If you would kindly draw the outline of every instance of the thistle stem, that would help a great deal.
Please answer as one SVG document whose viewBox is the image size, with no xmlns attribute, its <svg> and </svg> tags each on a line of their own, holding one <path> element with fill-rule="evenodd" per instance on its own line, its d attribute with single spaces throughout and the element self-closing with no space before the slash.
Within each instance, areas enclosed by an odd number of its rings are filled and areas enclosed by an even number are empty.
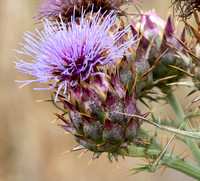
<svg viewBox="0 0 200 181">
<path fill-rule="evenodd" d="M 181 159 L 176 156 L 172 154 L 168 151 L 166 151 L 166 152 L 162 157 L 162 159 L 158 162 L 158 166 L 165 166 L 176 170 L 181 172 L 198 180 L 200 180 L 200 167 L 198 167 Z M 126 149 L 128 149 L 128 151 L 127 153 L 124 149 L 120 149 L 118 152 L 118 154 L 122 156 L 137 157 L 148 157 L 154 159 L 155 161 L 160 153 L 160 150 L 148 149 L 142 147 L 130 146 Z"/>
<path fill-rule="evenodd" d="M 167 96 L 166 98 L 168 102 L 171 106 L 172 107 L 175 114 L 176 118 L 179 123 L 179 124 L 183 124 L 183 129 L 187 131 L 192 131 L 189 125 L 185 119 L 186 118 L 182 108 L 180 104 L 179 103 L 171 90 L 169 91 L 167 91 Z M 193 155 L 199 165 L 200 165 L 200 150 L 197 143 L 195 139 L 192 139 L 188 137 L 185 137 L 185 140 L 188 146 L 192 152 Z M 200 176 L 200 173 L 199 174 Z"/>
</svg>

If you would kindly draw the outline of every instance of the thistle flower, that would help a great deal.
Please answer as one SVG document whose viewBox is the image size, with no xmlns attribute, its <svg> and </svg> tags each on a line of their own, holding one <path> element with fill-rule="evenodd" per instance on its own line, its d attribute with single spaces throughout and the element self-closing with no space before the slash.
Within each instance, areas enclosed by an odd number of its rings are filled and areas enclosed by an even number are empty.
<svg viewBox="0 0 200 181">
<path fill-rule="evenodd" d="M 143 120 L 129 116 L 134 114 L 141 115 L 140 110 L 136 103 L 136 97 L 133 85 L 129 85 L 125 89 L 120 77 L 119 65 L 116 61 L 122 61 L 127 49 L 135 42 L 133 38 L 125 43 L 122 36 L 129 31 L 129 26 L 122 30 L 119 27 L 113 31 L 110 30 L 116 23 L 116 16 L 112 10 L 107 16 L 101 16 L 100 9 L 95 15 L 91 14 L 90 19 L 84 17 L 84 13 L 77 24 L 74 15 L 72 21 L 67 27 L 61 20 L 61 26 L 52 25 L 47 19 L 44 24 L 44 28 L 45 32 L 41 32 L 37 31 L 39 35 L 35 35 L 31 33 L 25 35 L 25 40 L 29 45 L 23 45 L 22 51 L 17 51 L 34 58 L 33 63 L 28 63 L 22 60 L 16 63 L 16 67 L 23 73 L 35 76 L 37 80 L 26 80 L 25 84 L 35 81 L 38 81 L 42 83 L 52 81 L 56 82 L 47 89 L 56 88 L 56 94 L 55 101 L 58 97 L 62 104 L 65 110 L 70 116 L 66 118 L 62 115 L 55 113 L 64 123 L 65 125 L 57 124 L 73 135 L 80 145 L 72 150 L 85 149 L 94 152 L 94 157 L 98 157 L 103 152 L 107 152 L 114 155 L 117 160 L 117 151 L 122 148 L 125 148 L 132 143 L 141 143 L 138 133 Z"/>
<path fill-rule="evenodd" d="M 112 32 L 110 30 L 116 23 L 116 15 L 114 15 L 114 11 L 112 11 L 106 16 L 100 16 L 101 9 L 95 14 L 91 13 L 90 18 L 85 20 L 83 13 L 78 24 L 77 24 L 73 15 L 72 21 L 66 29 L 66 23 L 65 25 L 61 19 L 61 26 L 58 22 L 57 26 L 52 25 L 50 21 L 45 20 L 44 25 L 44 31 L 39 32 L 37 29 L 37 35 L 30 32 L 25 33 L 24 39 L 27 44 L 22 44 L 22 51 L 16 51 L 29 56 L 33 59 L 31 63 L 18 59 L 15 67 L 25 74 L 29 74 L 35 76 L 35 80 L 20 81 L 26 83 L 20 87 L 32 82 L 39 82 L 41 83 L 54 82 L 49 88 L 38 88 L 35 90 L 41 90 L 57 88 L 57 94 L 63 87 L 65 93 L 76 87 L 79 83 L 88 81 L 93 76 L 99 74 L 104 74 L 101 67 L 114 63 L 119 59 L 123 58 L 125 52 L 134 42 L 133 37 L 130 41 L 120 44 L 117 42 L 123 35 L 129 31 L 129 26 L 122 30 L 119 30 L 120 26 Z"/>
<path fill-rule="evenodd" d="M 131 3 L 135 0 L 107 0 L 103 1 L 99 0 L 81 0 L 83 1 L 77 0 L 48 0 L 41 3 L 45 5 L 43 6 L 38 10 L 39 16 L 38 14 L 38 19 L 42 19 L 45 18 L 51 20 L 56 20 L 60 21 L 60 19 L 59 15 L 61 14 L 62 19 L 65 23 L 71 21 L 71 17 L 74 13 L 75 17 L 81 17 L 82 13 L 82 9 L 84 8 L 86 14 L 92 11 L 95 12 L 93 13 L 98 12 L 101 7 L 101 13 L 104 14 L 108 14 L 112 11 L 114 10 L 114 14 L 119 15 L 124 15 L 125 13 L 124 11 L 120 9 L 121 6 L 130 3 Z"/>
</svg>

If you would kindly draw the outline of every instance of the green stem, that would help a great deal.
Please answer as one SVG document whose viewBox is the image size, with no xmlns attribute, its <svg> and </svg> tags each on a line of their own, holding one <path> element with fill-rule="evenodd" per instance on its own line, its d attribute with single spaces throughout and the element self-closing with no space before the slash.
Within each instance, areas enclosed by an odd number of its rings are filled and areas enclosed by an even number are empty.
<svg viewBox="0 0 200 181">
<path fill-rule="evenodd" d="M 185 115 L 182 108 L 174 95 L 171 90 L 167 92 L 167 100 L 168 102 L 171 106 L 172 107 L 175 114 L 176 118 L 180 125 L 182 125 L 184 122 L 183 129 L 185 129 L 187 131 L 192 131 L 189 125 L 185 119 Z M 190 139 L 192 138 L 185 137 L 185 139 L 186 143 L 192 152 L 193 155 L 199 165 L 200 165 L 200 150 L 197 143 L 195 139 Z"/>
<path fill-rule="evenodd" d="M 200 167 L 198 167 L 181 159 L 180 159 L 169 152 L 168 151 L 161 157 L 163 158 L 159 161 L 158 166 L 165 166 L 179 171 L 183 173 L 196 179 L 200 180 Z M 128 149 L 128 153 L 122 149 L 121 148 L 118 152 L 118 154 L 122 156 L 137 157 L 148 157 L 154 159 L 155 161 L 160 153 L 160 151 L 151 149 L 148 149 L 148 150 L 142 147 L 129 146 Z"/>
</svg>

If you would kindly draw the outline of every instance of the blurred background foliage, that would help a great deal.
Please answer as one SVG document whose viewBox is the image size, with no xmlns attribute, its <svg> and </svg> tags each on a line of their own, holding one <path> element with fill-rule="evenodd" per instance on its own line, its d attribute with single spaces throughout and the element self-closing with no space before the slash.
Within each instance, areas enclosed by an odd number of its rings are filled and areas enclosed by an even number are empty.
<svg viewBox="0 0 200 181">
<path fill-rule="evenodd" d="M 157 181 L 161 179 L 164 181 L 173 180 L 192 181 L 193 179 L 188 177 L 183 174 L 173 170 L 167 169 L 162 174 L 163 168 L 159 169 L 155 174 L 141 173 L 131 176 L 130 168 L 141 166 L 146 161 L 136 158 L 126 158 L 125 162 L 121 157 L 118 163 L 115 162 L 111 164 L 108 160 L 105 154 L 93 163 L 89 164 L 92 155 L 89 152 L 78 158 L 81 152 L 73 152 L 65 154 L 60 154 L 76 145 L 75 141 L 71 135 L 66 135 L 63 130 L 51 123 L 55 117 L 50 111 L 58 111 L 51 103 L 37 103 L 36 100 L 41 99 L 48 99 L 51 94 L 47 91 L 33 91 L 33 87 L 41 86 L 37 84 L 32 84 L 19 89 L 20 84 L 13 81 L 29 79 L 27 75 L 23 75 L 14 69 L 14 63 L 16 52 L 12 50 L 21 48 L 18 42 L 23 42 L 22 36 L 25 31 L 30 31 L 35 32 L 35 29 L 41 26 L 33 23 L 38 22 L 32 17 L 37 14 L 36 10 L 40 5 L 40 0 L 1 0 L 0 3 L 0 92 L 0 181 L 67 181 L 94 181 L 119 181 L 123 180 L 127 181 L 136 180 L 145 181 L 149 180 Z M 154 8 L 159 15 L 166 20 L 170 4 L 170 0 L 144 0 L 141 4 L 140 10 L 149 10 Z M 190 99 L 183 99 L 189 90 L 183 88 L 177 92 L 178 97 L 181 102 L 183 107 L 189 103 Z M 165 105 L 161 106 L 155 105 L 158 108 L 157 113 L 161 112 L 163 117 L 172 114 Z M 171 148 L 175 143 L 175 152 L 180 155 L 184 149 L 183 145 L 177 141 L 173 141 Z M 164 146 L 169 135 L 164 132 L 159 132 L 159 139 L 163 141 Z M 128 12 L 137 12 L 134 7 Z M 147 109 L 141 108 L 144 113 Z M 189 151 L 185 150 L 185 156 Z"/>
</svg>

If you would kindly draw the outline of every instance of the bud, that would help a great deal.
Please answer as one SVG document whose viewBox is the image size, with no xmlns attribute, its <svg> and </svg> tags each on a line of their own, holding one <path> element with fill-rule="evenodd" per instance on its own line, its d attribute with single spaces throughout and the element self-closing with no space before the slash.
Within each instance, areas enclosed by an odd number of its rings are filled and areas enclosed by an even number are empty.
<svg viewBox="0 0 200 181">
<path fill-rule="evenodd" d="M 133 22 L 133 25 L 136 24 L 136 28 L 132 27 L 136 33 L 138 30 L 141 35 L 141 42 L 140 46 L 147 55 L 147 60 L 152 68 L 153 80 L 159 82 L 155 85 L 161 88 L 163 84 L 174 82 L 178 80 L 183 77 L 184 77 L 184 73 L 183 73 L 174 67 L 178 67 L 180 69 L 187 70 L 188 66 L 186 62 L 179 57 L 175 56 L 175 51 L 172 47 L 181 51 L 183 50 L 183 45 L 174 37 L 178 36 L 177 31 L 173 24 L 171 15 L 169 14 L 168 18 L 166 23 L 154 12 L 148 12 L 146 13 L 142 12 L 140 18 L 137 22 Z M 184 28 L 182 34 L 180 37 L 181 41 L 185 41 L 185 32 Z M 176 76 L 175 78 L 167 79 L 172 76 Z M 165 80 L 160 82 L 156 80 Z"/>
</svg>

